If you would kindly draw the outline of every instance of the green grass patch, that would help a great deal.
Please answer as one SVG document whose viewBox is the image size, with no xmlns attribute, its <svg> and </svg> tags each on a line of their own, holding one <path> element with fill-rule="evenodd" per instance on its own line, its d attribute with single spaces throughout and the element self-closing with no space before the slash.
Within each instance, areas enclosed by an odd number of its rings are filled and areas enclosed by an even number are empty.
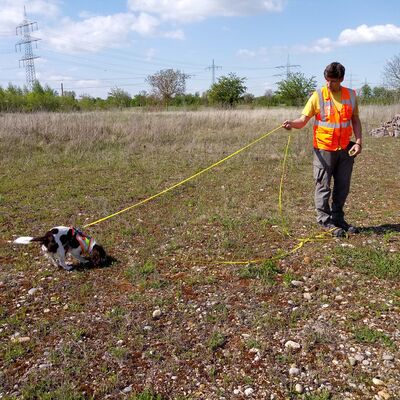
<svg viewBox="0 0 400 400">
<path fill-rule="evenodd" d="M 361 326 L 363 327 L 356 328 L 354 332 L 354 336 L 355 340 L 361 343 L 381 343 L 390 348 L 396 348 L 395 344 L 391 338 L 382 332 L 375 329 L 372 329 L 366 326 Z"/>
<path fill-rule="evenodd" d="M 156 394 L 154 393 L 150 390 L 144 390 L 143 392 L 134 394 L 129 397 L 129 400 L 162 400 L 162 396 L 160 394 Z"/>
<path fill-rule="evenodd" d="M 349 267 L 353 268 L 359 272 L 382 279 L 395 279 L 400 277 L 400 253 L 390 253 L 384 250 L 369 248 L 361 248 L 355 249 L 341 248 L 336 251 L 336 262 L 339 267 Z"/>
<path fill-rule="evenodd" d="M 226 337 L 221 332 L 215 331 L 217 332 L 213 332 L 207 343 L 208 347 L 214 352 L 215 351 L 219 348 L 223 347 L 226 342 Z"/>
<path fill-rule="evenodd" d="M 259 265 L 255 265 L 251 264 L 247 265 L 239 270 L 239 277 L 246 279 L 259 279 L 263 282 L 271 285 L 276 283 L 275 279 L 279 271 L 276 260 L 268 260 L 263 263 Z"/>
<path fill-rule="evenodd" d="M 22 399 L 25 400 L 35 399 L 38 400 L 86 400 L 93 399 L 93 397 L 79 392 L 70 385 L 66 384 L 59 386 L 50 381 L 42 380 L 41 381 L 27 385 L 22 391 Z"/>
</svg>

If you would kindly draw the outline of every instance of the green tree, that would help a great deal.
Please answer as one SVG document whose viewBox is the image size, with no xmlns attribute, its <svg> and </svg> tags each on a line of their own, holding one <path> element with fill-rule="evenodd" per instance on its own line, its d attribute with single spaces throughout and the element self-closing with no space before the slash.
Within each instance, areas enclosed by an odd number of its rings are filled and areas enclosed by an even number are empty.
<svg viewBox="0 0 400 400">
<path fill-rule="evenodd" d="M 368 100 L 369 99 L 372 97 L 372 89 L 368 84 L 364 84 L 361 88 L 361 98 L 364 99 Z"/>
<path fill-rule="evenodd" d="M 124 90 L 120 88 L 116 87 L 111 89 L 108 95 L 107 101 L 111 106 L 121 108 L 125 107 L 129 107 L 131 103 L 131 98 L 129 94 Z"/>
<path fill-rule="evenodd" d="M 208 92 L 208 99 L 211 104 L 219 104 L 223 106 L 227 106 L 232 107 L 236 105 L 240 100 L 245 93 L 247 88 L 244 84 L 246 78 L 239 78 L 235 73 L 231 73 L 227 76 L 223 76 L 219 78 L 217 82 L 213 84 Z"/>
<path fill-rule="evenodd" d="M 306 78 L 303 73 L 298 72 L 296 73 L 290 73 L 286 79 L 278 82 L 278 89 L 276 92 L 277 95 L 282 102 L 288 105 L 295 106 L 300 106 L 304 104 L 316 87 L 315 75 L 310 78 Z"/>
<path fill-rule="evenodd" d="M 158 97 L 162 99 L 165 105 L 168 105 L 170 101 L 174 96 L 179 95 L 184 95 L 186 88 L 186 81 L 190 76 L 178 70 L 169 69 L 165 69 L 159 71 L 152 75 L 150 75 L 146 78 L 146 82 L 151 86 L 154 94 Z"/>
</svg>

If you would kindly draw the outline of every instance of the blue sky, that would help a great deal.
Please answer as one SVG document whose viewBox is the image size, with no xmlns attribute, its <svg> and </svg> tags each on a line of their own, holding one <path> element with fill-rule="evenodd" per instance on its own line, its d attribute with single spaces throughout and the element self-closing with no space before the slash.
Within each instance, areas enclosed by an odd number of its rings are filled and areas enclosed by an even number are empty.
<svg viewBox="0 0 400 400">
<path fill-rule="evenodd" d="M 347 67 L 345 85 L 358 89 L 366 82 L 373 86 L 383 85 L 383 69 L 388 59 L 400 53 L 400 0 L 337 0 L 333 2 L 310 0 L 66 0 L 0 0 L 0 86 L 6 87 L 9 82 L 22 87 L 25 82 L 25 69 L 18 62 L 24 53 L 15 51 L 15 44 L 22 38 L 15 35 L 15 29 L 24 19 L 23 10 L 25 4 L 28 20 L 38 22 L 39 31 L 31 32 L 33 36 L 41 39 L 33 49 L 35 55 L 40 56 L 35 62 L 36 75 L 40 82 L 59 91 L 62 82 L 65 90 L 74 90 L 78 96 L 84 94 L 105 97 L 111 88 L 119 87 L 134 95 L 144 90 L 151 91 L 144 79 L 149 75 L 166 68 L 178 69 L 192 76 L 187 82 L 187 92 L 204 92 L 210 87 L 212 78 L 210 67 L 213 59 L 219 68 L 215 71 L 216 78 L 232 72 L 245 79 L 248 92 L 258 96 L 276 88 L 276 82 L 285 78 L 287 64 L 296 65 L 289 68 L 293 72 L 302 72 L 308 77 L 315 76 L 319 85 L 323 85 L 323 68 L 332 61 L 339 61 Z"/>
</svg>

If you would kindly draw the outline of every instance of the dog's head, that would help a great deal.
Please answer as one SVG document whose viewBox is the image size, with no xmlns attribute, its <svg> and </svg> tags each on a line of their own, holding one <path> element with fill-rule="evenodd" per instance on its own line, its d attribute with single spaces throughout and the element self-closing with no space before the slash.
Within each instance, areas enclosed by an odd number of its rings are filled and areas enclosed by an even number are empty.
<svg viewBox="0 0 400 400">
<path fill-rule="evenodd" d="M 93 265 L 93 266 L 98 267 L 105 263 L 107 257 L 106 253 L 104 249 L 101 245 L 95 244 L 91 252 L 90 258 Z"/>
</svg>

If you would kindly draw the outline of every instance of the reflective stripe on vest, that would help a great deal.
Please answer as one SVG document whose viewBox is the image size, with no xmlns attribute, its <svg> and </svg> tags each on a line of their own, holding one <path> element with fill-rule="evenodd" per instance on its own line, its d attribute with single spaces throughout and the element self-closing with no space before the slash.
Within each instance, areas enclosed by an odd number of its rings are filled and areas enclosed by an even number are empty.
<svg viewBox="0 0 400 400">
<path fill-rule="evenodd" d="M 339 112 L 335 106 L 331 97 L 329 89 L 326 87 L 317 90 L 320 112 L 315 116 L 314 123 L 314 147 L 325 150 L 334 151 L 346 148 L 350 140 L 352 133 L 352 127 L 351 120 L 356 103 L 356 96 L 353 90 L 341 87 L 341 100 L 342 108 Z"/>
</svg>

